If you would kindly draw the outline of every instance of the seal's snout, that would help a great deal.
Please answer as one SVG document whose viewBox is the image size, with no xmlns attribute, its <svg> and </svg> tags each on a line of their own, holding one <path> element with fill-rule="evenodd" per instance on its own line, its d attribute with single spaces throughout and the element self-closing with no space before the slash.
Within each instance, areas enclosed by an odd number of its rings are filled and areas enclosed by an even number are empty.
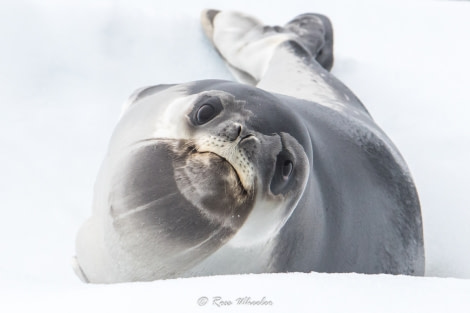
<svg viewBox="0 0 470 313">
<path fill-rule="evenodd" d="M 243 128 L 241 124 L 236 122 L 228 124 L 226 127 L 223 128 L 219 134 L 221 137 L 225 137 L 228 141 L 233 142 L 237 140 L 240 136 L 242 133 Z"/>
<path fill-rule="evenodd" d="M 250 140 L 257 140 L 257 138 L 254 132 L 250 131 L 247 127 L 245 127 L 239 123 L 235 122 L 234 122 L 223 128 L 221 132 L 218 135 L 225 138 L 228 142 L 236 144 L 240 144 L 245 141 Z"/>
</svg>

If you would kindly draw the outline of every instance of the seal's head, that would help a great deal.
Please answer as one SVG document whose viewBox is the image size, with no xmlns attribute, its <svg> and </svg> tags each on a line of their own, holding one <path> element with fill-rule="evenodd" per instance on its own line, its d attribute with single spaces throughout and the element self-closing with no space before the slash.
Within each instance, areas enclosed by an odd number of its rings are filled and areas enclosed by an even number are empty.
<svg viewBox="0 0 470 313">
<path fill-rule="evenodd" d="M 309 137 L 300 121 L 277 97 L 256 88 L 230 82 L 210 80 L 178 85 L 150 87 L 139 91 L 133 96 L 118 125 L 111 141 L 104 182 L 107 186 L 109 215 L 108 231 L 105 232 L 118 248 L 116 254 L 120 262 L 136 264 L 133 272 L 143 271 L 139 278 L 149 278 L 149 269 L 158 277 L 151 278 L 172 277 L 196 264 L 233 238 L 238 245 L 250 245 L 273 237 L 289 217 L 303 193 L 309 174 L 309 158 L 304 147 L 309 147 Z"/>
</svg>

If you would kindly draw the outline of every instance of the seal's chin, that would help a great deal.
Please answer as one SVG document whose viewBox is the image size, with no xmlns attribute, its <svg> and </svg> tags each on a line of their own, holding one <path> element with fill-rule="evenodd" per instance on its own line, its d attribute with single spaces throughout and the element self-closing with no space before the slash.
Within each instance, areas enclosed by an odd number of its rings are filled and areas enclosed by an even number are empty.
<svg viewBox="0 0 470 313">
<path fill-rule="evenodd" d="M 179 154 L 174 160 L 173 164 L 175 181 L 180 193 L 204 214 L 212 220 L 225 225 L 234 223 L 233 216 L 243 216 L 246 212 L 248 203 L 253 199 L 252 190 L 245 189 L 237 172 L 234 166 L 223 157 L 214 152 L 200 152 L 195 149 L 187 149 L 183 152 L 181 149 Z M 235 224 L 239 223 L 238 217 Z"/>
<path fill-rule="evenodd" d="M 242 193 L 247 194 L 251 191 L 251 188 L 249 188 L 243 184 L 243 178 L 232 163 L 228 160 L 222 156 L 218 155 L 217 153 L 211 152 L 198 152 L 198 153 L 211 155 L 210 156 L 210 158 L 214 158 L 218 159 L 228 168 L 230 173 L 227 177 L 228 179 L 232 179 L 232 181 L 234 177 L 236 180 L 236 184 L 240 189 Z"/>
</svg>

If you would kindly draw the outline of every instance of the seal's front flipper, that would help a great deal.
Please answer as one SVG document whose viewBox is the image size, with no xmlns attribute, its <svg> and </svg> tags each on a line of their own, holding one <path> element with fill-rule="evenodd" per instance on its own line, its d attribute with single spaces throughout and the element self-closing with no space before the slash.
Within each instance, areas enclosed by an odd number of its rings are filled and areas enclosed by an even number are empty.
<svg viewBox="0 0 470 313">
<path fill-rule="evenodd" d="M 287 45 L 294 49 L 295 57 L 312 62 L 318 62 L 323 68 L 330 70 L 333 63 L 333 36 L 331 23 L 328 18 L 322 15 L 309 13 L 300 15 L 288 23 L 284 27 L 263 25 L 260 21 L 253 17 L 239 12 L 227 11 L 207 10 L 202 12 L 201 17 L 202 26 L 207 36 L 228 64 L 231 71 L 238 80 L 245 83 L 256 84 L 263 78 L 278 47 L 282 45 Z"/>
<path fill-rule="evenodd" d="M 255 84 L 260 81 L 266 72 L 273 54 L 277 46 L 297 36 L 296 34 L 282 31 L 278 32 L 280 28 L 270 27 L 265 27 L 260 21 L 253 17 L 239 12 L 229 11 L 206 10 L 202 12 L 201 19 L 204 30 L 206 34 L 221 55 L 230 66 L 232 71 L 235 70 L 236 78 L 240 79 L 240 75 L 251 78 L 252 83 Z M 242 76 L 241 82 L 247 82 Z"/>
<path fill-rule="evenodd" d="M 214 33 L 214 17 L 221 12 L 217 10 L 210 9 L 208 10 L 204 10 L 201 14 L 201 22 L 204 31 L 206 35 L 212 43 L 218 49 L 213 39 Z M 240 69 L 231 64 L 221 53 L 222 58 L 226 59 L 228 68 L 237 81 L 250 85 L 256 85 L 257 81 L 254 77 L 247 72 Z M 252 17 L 245 16 L 245 17 L 236 22 L 237 29 L 236 33 L 241 34 L 245 33 L 260 23 Z M 235 28 L 231 30 L 235 33 Z"/>
<path fill-rule="evenodd" d="M 330 21 L 326 16 L 319 14 L 307 13 L 298 16 L 284 26 L 284 30 L 297 34 L 300 38 L 299 42 L 316 60 L 324 68 L 329 71 L 330 71 L 333 65 L 333 29 Z"/>
</svg>

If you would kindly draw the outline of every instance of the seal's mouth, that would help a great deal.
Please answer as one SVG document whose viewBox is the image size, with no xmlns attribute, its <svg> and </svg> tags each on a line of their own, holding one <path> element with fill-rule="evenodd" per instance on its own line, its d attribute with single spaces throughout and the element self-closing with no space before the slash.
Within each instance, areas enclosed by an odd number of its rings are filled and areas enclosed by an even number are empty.
<svg viewBox="0 0 470 313">
<path fill-rule="evenodd" d="M 246 192 L 251 193 L 254 191 L 256 174 L 255 165 L 252 160 L 253 156 L 253 148 L 248 145 L 244 141 L 249 141 L 255 136 L 251 135 L 239 137 L 234 141 L 227 140 L 227 138 L 222 136 L 211 136 L 205 136 L 194 141 L 193 149 L 199 153 L 211 153 L 216 156 L 223 159 L 231 168 L 235 173 L 240 184 Z"/>
<path fill-rule="evenodd" d="M 214 152 L 202 151 L 204 152 L 197 152 L 195 153 L 200 153 L 202 155 L 206 154 L 216 158 L 220 160 L 225 164 L 227 165 L 230 170 L 230 171 L 236 179 L 236 183 L 244 194 L 248 194 L 249 190 L 243 183 L 240 175 L 236 168 L 235 168 L 231 162 L 222 156 Z"/>
</svg>

